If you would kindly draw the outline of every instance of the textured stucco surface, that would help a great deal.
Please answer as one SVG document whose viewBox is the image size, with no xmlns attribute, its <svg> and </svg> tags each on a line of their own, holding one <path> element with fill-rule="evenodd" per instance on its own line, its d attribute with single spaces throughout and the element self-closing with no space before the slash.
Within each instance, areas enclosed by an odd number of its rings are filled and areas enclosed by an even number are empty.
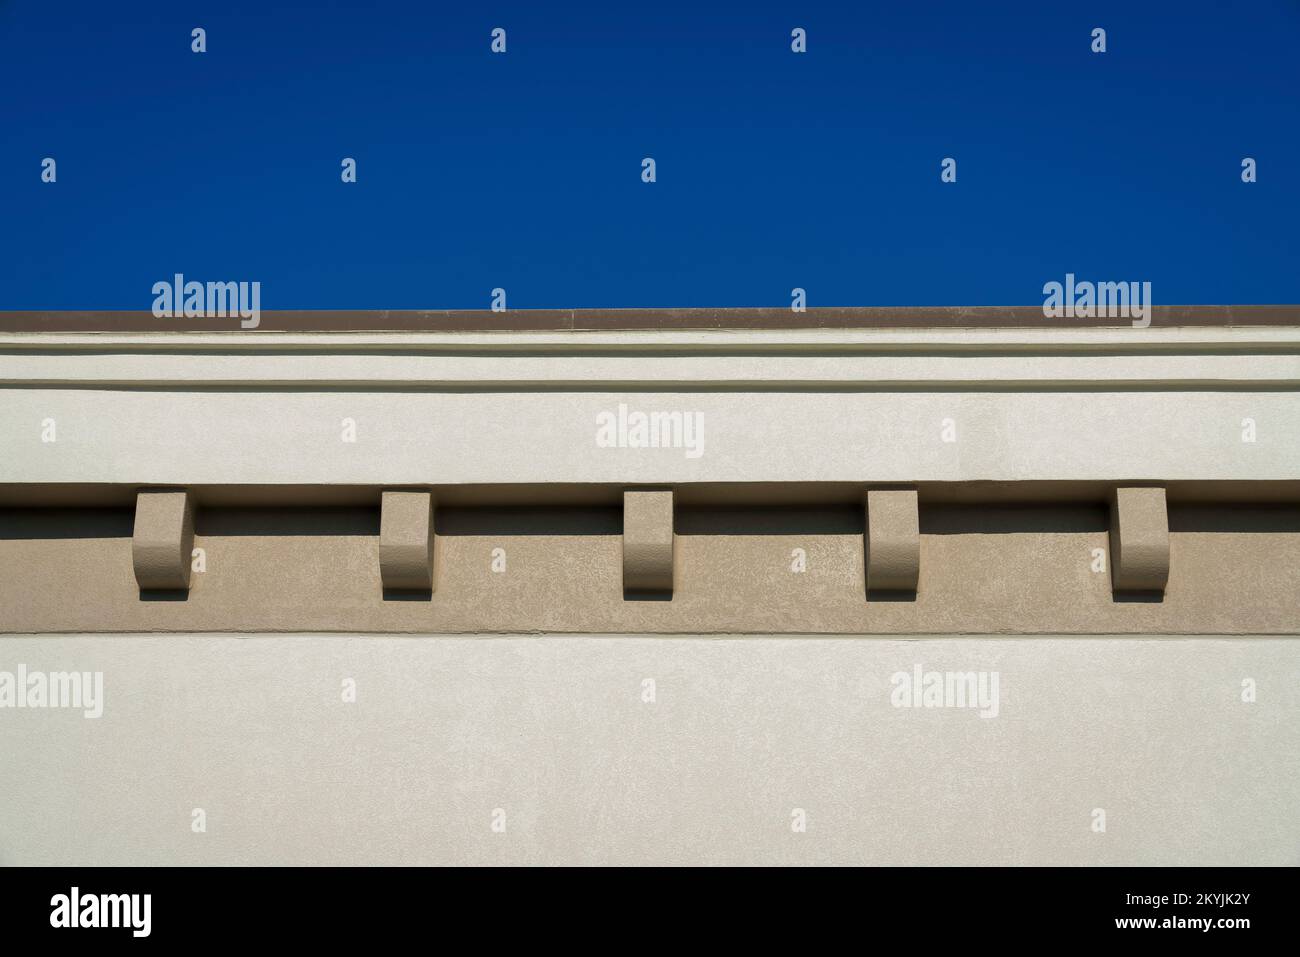
<svg viewBox="0 0 1300 957">
<path fill-rule="evenodd" d="M 0 510 L 0 632 L 88 631 L 705 632 L 947 633 L 1300 633 L 1300 507 L 1170 506 L 1171 575 L 1164 598 L 1113 595 L 1109 570 L 1094 554 L 1109 547 L 1105 505 L 1087 507 L 924 506 L 921 510 L 921 569 L 918 593 L 912 596 L 867 596 L 863 568 L 863 509 L 859 507 L 816 509 L 677 509 L 675 546 L 676 581 L 672 600 L 624 600 L 620 509 L 438 509 L 435 541 L 437 590 L 422 600 L 385 600 L 378 568 L 378 509 L 199 509 L 195 545 L 206 550 L 206 572 L 195 574 L 186 600 L 141 600 L 131 573 L 130 510 Z M 492 572 L 493 549 L 504 549 L 504 572 Z M 796 549 L 803 549 L 807 571 L 795 573 Z"/>
<path fill-rule="evenodd" d="M 490 392 L 104 391 L 89 389 L 0 389 L 0 482 L 111 482 L 162 485 L 253 483 L 406 485 L 486 483 L 615 482 L 633 486 L 694 482 L 792 482 L 1059 481 L 1294 480 L 1300 472 L 1300 394 L 1292 392 L 727 392 Z M 699 455 L 686 448 L 603 447 L 597 444 L 598 419 L 622 406 L 630 411 L 691 413 L 700 418 Z M 43 421 L 57 422 L 57 442 L 42 442 Z M 1255 442 L 1242 442 L 1245 419 L 1254 422 Z M 348 443 L 349 423 L 354 424 L 356 441 Z"/>
<path fill-rule="evenodd" d="M 868 592 L 875 590 L 915 591 L 919 579 L 920 553 L 918 498 L 916 490 L 870 490 L 864 496 L 866 584 Z"/>
<path fill-rule="evenodd" d="M 435 517 L 436 511 L 432 496 L 426 491 L 405 491 L 387 490 L 382 493 L 380 522 L 379 559 L 381 582 L 386 589 L 411 590 L 430 590 L 435 582 L 433 563 Z"/>
<path fill-rule="evenodd" d="M 192 575 L 192 556 L 194 532 L 194 497 L 185 490 L 143 490 L 138 494 L 134 519 L 133 542 L 133 563 L 136 582 L 142 590 L 165 589 L 188 589 Z"/>
<path fill-rule="evenodd" d="M 622 551 L 624 589 L 630 591 L 672 593 L 674 572 L 674 497 L 671 490 L 633 490 L 624 493 Z"/>
<path fill-rule="evenodd" d="M 1110 502 L 1110 550 L 1112 581 L 1117 592 L 1151 591 L 1162 592 L 1168 580 L 1170 557 L 1168 512 L 1166 492 L 1161 487 L 1141 488 L 1120 487 L 1113 492 Z"/>
<path fill-rule="evenodd" d="M 93 721 L 69 711 L 0 710 L 0 864 L 473 863 L 1300 864 L 1300 642 L 1290 639 L 890 639 L 594 637 L 479 638 L 94 636 L 0 638 L 0 667 L 103 671 L 105 713 Z M 928 669 L 999 672 L 999 714 L 986 720 L 970 709 L 893 708 L 891 676 L 919 664 Z M 190 830 L 195 807 L 206 812 L 206 834 Z M 807 833 L 790 830 L 795 808 L 806 812 Z M 1106 833 L 1091 830 L 1094 808 L 1106 811 Z M 505 834 L 490 829 L 497 808 L 506 812 Z M 1255 681 L 1256 702 L 1240 700 L 1246 678 Z M 347 678 L 356 682 L 356 702 L 341 700 Z M 647 678 L 654 680 L 654 703 L 643 702 Z"/>
</svg>

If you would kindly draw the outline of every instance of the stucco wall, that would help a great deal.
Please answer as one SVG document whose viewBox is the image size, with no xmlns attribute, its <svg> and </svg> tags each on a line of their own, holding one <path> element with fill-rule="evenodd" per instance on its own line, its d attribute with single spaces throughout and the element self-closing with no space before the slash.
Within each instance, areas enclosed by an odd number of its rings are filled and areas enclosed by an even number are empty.
<svg viewBox="0 0 1300 957">
<path fill-rule="evenodd" d="M 255 637 L 9 637 L 0 642 L 0 667 L 100 670 L 104 676 L 104 712 L 97 720 L 67 711 L 12 711 L 0 722 L 0 864 L 470 863 L 1299 864 L 1300 830 L 1300 645 L 1286 639 L 1068 638 L 876 639 L 641 637 L 390 638 L 262 635 Z M 999 715 L 985 719 L 972 709 L 895 708 L 891 675 L 923 669 L 999 672 Z M 805 811 L 807 831 L 792 831 L 795 808 Z M 346 678 L 356 681 L 356 702 L 342 701 Z M 206 833 L 193 832 L 194 809 L 204 810 Z M 1256 701 L 1242 701 L 1244 679 L 1254 681 Z M 495 810 L 504 811 L 505 833 L 492 831 Z M 646 678 L 654 679 L 654 703 L 644 701 Z M 1105 812 L 1105 833 L 1094 831 L 1097 809 Z"/>
<path fill-rule="evenodd" d="M 1300 864 L 1300 319 L 1295 309 L 1238 310 L 1176 307 L 1146 330 L 1044 324 L 1038 310 L 1020 310 L 1012 328 L 973 328 L 999 311 L 946 310 L 942 329 L 906 310 L 831 330 L 832 315 L 760 316 L 762 329 L 729 328 L 726 315 L 577 318 L 477 314 L 427 332 L 429 314 L 372 314 L 361 333 L 342 315 L 267 314 L 264 334 L 213 333 L 207 320 L 162 327 L 151 317 L 31 316 L 0 326 L 0 639 L 0 670 L 103 672 L 103 716 L 40 707 L 0 712 L 0 864 L 477 863 Z M 1169 487 L 1170 579 L 1162 599 L 1116 597 L 1093 552 L 1108 547 L 1105 495 L 1129 481 Z M 206 564 L 187 595 L 140 596 L 131 570 L 131 503 L 148 484 L 193 488 Z M 885 482 L 920 488 L 920 586 L 914 598 L 869 600 L 863 589 L 862 489 Z M 385 599 L 378 568 L 378 490 L 408 484 L 437 490 L 436 592 L 425 600 Z M 667 484 L 677 491 L 677 569 L 672 601 L 626 601 L 621 589 L 620 489 Z M 602 448 L 596 421 L 619 407 L 702 415 L 702 449 Z M 894 707 L 893 678 L 915 670 L 999 676 L 997 717 L 964 707 Z M 492 549 L 504 548 L 507 571 L 491 571 Z M 807 572 L 791 571 L 793 549 L 806 551 Z"/>
<path fill-rule="evenodd" d="M 0 465 L 0 482 L 96 482 L 150 484 L 408 484 L 622 482 L 906 482 L 941 481 L 1294 479 L 1300 467 L 1300 394 L 1288 392 L 886 393 L 449 393 L 0 390 L 0 440 L 11 452 Z M 601 413 L 616 413 L 621 403 L 633 411 L 686 411 L 702 416 L 702 455 L 691 457 L 685 448 L 610 448 L 597 445 L 597 421 Z M 41 441 L 46 419 L 56 423 L 56 442 Z M 1244 419 L 1255 422 L 1255 442 L 1242 442 Z M 355 423 L 355 442 L 345 440 L 349 422 Z M 943 439 L 949 422 L 953 441 Z"/>
<path fill-rule="evenodd" d="M 1300 332 L 1292 327 L 1103 329 L 1060 324 L 1038 329 L 795 330 L 353 335 L 83 335 L 0 334 L 0 481 L 4 483 L 347 484 L 846 482 L 1296 480 L 1300 470 Z M 598 418 L 623 406 L 630 412 L 678 412 L 699 417 L 699 448 L 608 448 L 597 442 Z"/>
<path fill-rule="evenodd" d="M 0 510 L 0 632 L 134 631 L 665 632 L 987 633 L 1299 633 L 1300 629 L 1300 506 L 1220 505 L 1170 507 L 1171 580 L 1162 600 L 1113 594 L 1108 565 L 1098 565 L 1095 549 L 1109 554 L 1106 511 L 1099 505 L 988 506 L 926 505 L 921 510 L 921 580 L 915 599 L 865 594 L 862 510 L 850 508 L 682 508 L 676 518 L 677 575 L 672 601 L 625 600 L 622 588 L 622 515 L 613 508 L 441 509 L 435 528 L 435 592 L 426 600 L 386 600 L 378 572 L 378 509 L 199 509 L 195 545 L 205 551 L 205 571 L 195 575 L 188 596 L 141 596 L 132 572 L 130 509 Z M 503 571 L 493 571 L 493 549 L 502 549 Z M 803 549 L 805 571 L 796 572 L 796 549 Z"/>
</svg>

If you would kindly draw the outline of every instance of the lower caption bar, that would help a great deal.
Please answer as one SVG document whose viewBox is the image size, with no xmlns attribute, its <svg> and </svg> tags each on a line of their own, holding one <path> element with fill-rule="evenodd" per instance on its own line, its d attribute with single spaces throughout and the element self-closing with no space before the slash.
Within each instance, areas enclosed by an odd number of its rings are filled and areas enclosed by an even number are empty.
<svg viewBox="0 0 1300 957">
<path fill-rule="evenodd" d="M 0 869 L 0 920 L 6 943 L 56 944 L 73 936 L 78 944 L 213 944 L 276 940 L 327 945 L 372 944 L 378 938 L 428 932 L 431 922 L 498 939 L 515 928 L 554 928 L 561 914 L 569 937 L 595 935 L 619 923 L 634 937 L 660 935 L 666 923 L 685 924 L 727 939 L 761 934 L 765 944 L 780 928 L 833 941 L 841 934 L 902 932 L 929 945 L 948 939 L 964 944 L 1124 938 L 1180 945 L 1208 941 L 1224 945 L 1293 937 L 1298 926 L 1294 869 L 884 869 L 867 874 L 772 877 L 745 888 L 743 875 L 708 875 L 707 883 L 693 889 L 687 874 L 674 874 L 663 888 L 650 887 L 655 875 L 609 876 L 593 883 L 582 870 L 550 875 L 539 885 L 528 875 L 429 874 L 428 869 L 304 869 L 297 867 L 202 869 L 73 869 Z"/>
<path fill-rule="evenodd" d="M 832 942 L 846 932 L 887 943 L 892 932 L 929 946 L 949 940 L 964 945 L 1127 939 L 1179 946 L 1206 941 L 1229 947 L 1272 939 L 1293 941 L 1300 923 L 1292 868 L 1096 868 L 880 869 L 868 874 L 840 869 L 825 875 L 762 875 L 761 885 L 746 887 L 744 875 L 714 871 L 682 880 L 608 875 L 595 882 L 584 869 L 547 876 L 541 885 L 527 873 L 472 877 L 405 868 L 9 868 L 0 869 L 0 921 L 6 943 L 56 944 L 73 940 L 81 946 L 280 941 L 338 946 L 427 933 L 434 924 L 498 941 L 515 929 L 537 935 L 549 927 L 569 940 L 623 933 L 649 941 L 674 928 L 697 928 L 691 934 L 728 940 L 753 936 L 767 943 L 784 928 L 807 945 L 809 936 Z"/>
</svg>

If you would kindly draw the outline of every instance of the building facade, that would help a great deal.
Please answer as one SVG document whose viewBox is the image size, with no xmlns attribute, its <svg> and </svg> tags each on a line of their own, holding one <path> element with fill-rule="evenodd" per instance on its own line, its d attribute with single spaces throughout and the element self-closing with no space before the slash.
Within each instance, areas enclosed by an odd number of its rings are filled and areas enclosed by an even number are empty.
<svg viewBox="0 0 1300 957">
<path fill-rule="evenodd" d="M 230 319 L 157 319 L 148 314 L 7 313 L 0 323 L 0 669 L 103 675 L 100 717 L 51 706 L 16 707 L 0 725 L 0 754 L 11 767 L 0 850 L 12 863 L 540 862 L 545 863 L 1300 863 L 1300 390 L 1300 308 L 1160 307 L 1146 329 L 1118 320 L 1049 320 L 1037 309 L 656 310 L 475 313 L 265 313 L 257 330 Z"/>
</svg>

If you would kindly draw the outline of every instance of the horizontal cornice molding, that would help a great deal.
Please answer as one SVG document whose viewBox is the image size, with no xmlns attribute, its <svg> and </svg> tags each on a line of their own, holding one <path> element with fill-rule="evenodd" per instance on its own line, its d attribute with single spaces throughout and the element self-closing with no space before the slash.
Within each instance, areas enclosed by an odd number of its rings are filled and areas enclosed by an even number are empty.
<svg viewBox="0 0 1300 957">
<path fill-rule="evenodd" d="M 689 331 L 624 333 L 328 334 L 262 336 L 239 333 L 148 335 L 0 335 L 0 386 L 30 388 L 263 389 L 393 391 L 1052 391 L 1143 390 L 1290 391 L 1300 386 L 1300 329 L 1219 327 L 1202 329 L 942 330 Z"/>
<path fill-rule="evenodd" d="M 1111 354 L 1141 354 L 1161 352 L 1283 351 L 1300 352 L 1300 327 L 1263 327 L 1091 328 L 1065 325 L 1051 328 L 917 329 L 767 329 L 596 331 L 386 332 L 328 332 L 260 334 L 256 331 L 39 333 L 0 331 L 0 352 L 130 352 L 171 353 L 204 352 L 275 353 L 303 351 L 341 354 L 375 352 L 445 354 L 476 352 L 507 354 L 582 354 L 606 352 L 653 355 L 678 353 L 745 354 L 770 352 L 796 354 L 947 353 L 1093 352 Z"/>
<path fill-rule="evenodd" d="M 0 482 L 176 485 L 436 485 L 616 483 L 646 486 L 709 482 L 908 483 L 982 481 L 1294 481 L 1298 476 L 1295 422 L 1300 420 L 1300 325 L 1088 328 L 1061 322 L 1052 328 L 780 328 L 406 332 L 8 333 L 0 341 Z M 655 415 L 701 424 L 690 449 L 684 432 L 661 449 L 607 435 L 611 417 Z"/>
</svg>

